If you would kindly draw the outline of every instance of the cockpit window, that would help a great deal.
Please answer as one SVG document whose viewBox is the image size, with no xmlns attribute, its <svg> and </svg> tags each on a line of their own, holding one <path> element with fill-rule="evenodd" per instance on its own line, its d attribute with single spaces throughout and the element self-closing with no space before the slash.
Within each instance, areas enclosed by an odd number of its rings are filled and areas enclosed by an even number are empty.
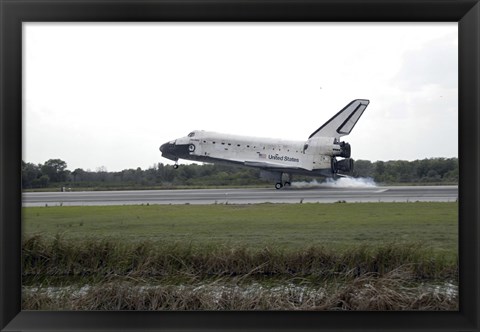
<svg viewBox="0 0 480 332">
<path fill-rule="evenodd" d="M 194 137 L 195 136 L 195 132 L 192 132 L 188 134 L 188 137 Z"/>
</svg>

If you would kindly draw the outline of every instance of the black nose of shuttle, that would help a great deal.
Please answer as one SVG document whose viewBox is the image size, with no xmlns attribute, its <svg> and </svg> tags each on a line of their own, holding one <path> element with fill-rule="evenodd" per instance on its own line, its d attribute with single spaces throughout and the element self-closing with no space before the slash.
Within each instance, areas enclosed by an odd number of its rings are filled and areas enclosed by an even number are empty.
<svg viewBox="0 0 480 332">
<path fill-rule="evenodd" d="M 180 158 L 182 158 L 189 157 L 191 153 L 195 150 L 195 147 L 191 144 L 177 144 L 177 143 L 176 139 L 175 141 L 171 141 L 161 145 L 160 148 L 161 153 L 162 151 L 162 157 L 176 161 Z"/>
<path fill-rule="evenodd" d="M 163 157 L 176 161 L 178 158 L 176 155 L 175 147 L 175 143 L 173 142 L 168 142 L 163 144 L 162 144 L 159 149 L 161 152 Z"/>
<path fill-rule="evenodd" d="M 170 141 L 170 142 L 165 143 L 160 146 L 160 150 L 162 153 L 169 154 L 173 153 L 175 150 L 176 146 L 174 141 Z"/>
<path fill-rule="evenodd" d="M 166 144 L 162 144 L 159 149 L 162 153 L 162 154 L 166 152 L 167 150 L 168 143 L 164 143 Z"/>
</svg>

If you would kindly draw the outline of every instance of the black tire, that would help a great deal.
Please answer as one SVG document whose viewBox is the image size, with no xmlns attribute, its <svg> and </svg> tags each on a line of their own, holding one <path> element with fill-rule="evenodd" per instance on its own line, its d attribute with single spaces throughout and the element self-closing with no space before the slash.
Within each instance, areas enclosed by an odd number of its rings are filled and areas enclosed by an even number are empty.
<svg viewBox="0 0 480 332">
<path fill-rule="evenodd" d="M 277 189 L 277 190 L 282 188 L 283 186 L 280 182 L 275 184 L 275 189 Z"/>
<path fill-rule="evenodd" d="M 174 169 L 178 169 L 179 165 L 178 164 L 174 164 L 173 167 Z"/>
</svg>

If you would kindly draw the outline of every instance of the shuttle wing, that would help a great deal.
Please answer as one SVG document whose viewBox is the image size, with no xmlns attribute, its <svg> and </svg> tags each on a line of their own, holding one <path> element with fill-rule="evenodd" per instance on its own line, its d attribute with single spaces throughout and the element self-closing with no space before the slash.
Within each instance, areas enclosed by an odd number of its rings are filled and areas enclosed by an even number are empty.
<svg viewBox="0 0 480 332">
<path fill-rule="evenodd" d="M 309 139 L 313 137 L 339 137 L 347 135 L 351 132 L 353 128 L 365 110 L 369 103 L 369 100 L 361 99 L 356 99 L 351 102 L 340 111 L 323 125 L 309 136 Z"/>
<path fill-rule="evenodd" d="M 286 165 L 273 163 L 266 162 L 250 161 L 245 161 L 244 164 L 246 166 L 261 168 L 267 170 L 282 170 L 286 171 L 292 169 L 302 169 L 304 168 L 287 166 Z"/>
</svg>

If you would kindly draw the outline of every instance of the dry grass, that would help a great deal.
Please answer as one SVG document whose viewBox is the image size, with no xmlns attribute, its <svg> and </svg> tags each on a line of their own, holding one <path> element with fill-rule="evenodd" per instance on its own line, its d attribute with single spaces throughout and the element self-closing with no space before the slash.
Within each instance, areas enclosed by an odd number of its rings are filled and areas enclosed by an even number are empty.
<svg viewBox="0 0 480 332">
<path fill-rule="evenodd" d="M 353 280 L 349 283 L 341 287 L 322 305 L 316 308 L 320 310 L 335 310 L 385 311 L 394 310 L 398 311 L 407 310 L 458 310 L 458 293 L 455 286 L 451 285 L 437 287 L 420 285 L 412 282 L 411 270 L 400 268 L 378 278 L 366 275 Z"/>
<path fill-rule="evenodd" d="M 440 291 L 433 287 L 415 286 L 403 280 L 404 276 L 389 274 L 382 277 L 366 276 L 347 281 L 328 283 L 325 287 L 288 284 L 281 286 L 263 286 L 257 283 L 240 284 L 217 282 L 184 286 L 172 285 L 142 286 L 132 282 L 108 282 L 89 287 L 87 290 L 68 288 L 61 290 L 53 290 L 52 288 L 29 290 L 25 292 L 23 300 L 23 309 L 40 310 L 360 310 L 364 311 L 407 310 L 458 310 L 458 296 L 456 291 Z"/>
<path fill-rule="evenodd" d="M 401 245 L 389 244 L 379 247 L 371 247 L 363 246 L 350 248 L 340 252 L 321 247 L 310 246 L 304 249 L 288 250 L 272 248 L 254 249 L 243 247 L 213 246 L 196 248 L 189 245 L 167 243 L 163 244 L 147 242 L 127 243 L 111 240 L 102 240 L 68 241 L 58 237 L 50 241 L 37 235 L 23 240 L 22 270 L 26 283 L 31 284 L 29 280 L 64 276 L 75 277 L 90 277 L 102 280 L 109 276 L 125 276 L 137 278 L 166 277 L 178 277 L 194 279 L 203 279 L 208 277 L 231 276 L 241 276 L 308 277 L 324 278 L 339 277 L 358 277 L 372 273 L 382 276 L 402 266 L 408 266 L 416 279 L 457 279 L 458 262 L 450 260 L 418 244 Z"/>
<path fill-rule="evenodd" d="M 113 240 L 68 241 L 58 236 L 51 240 L 36 236 L 25 238 L 23 245 L 23 310 L 458 310 L 458 297 L 456 287 L 458 276 L 458 263 L 418 244 L 402 245 L 391 244 L 378 247 L 363 246 L 336 251 L 314 246 L 302 249 L 289 250 L 274 248 L 253 249 L 245 247 L 213 246 L 197 248 L 176 243 L 129 242 L 125 243 Z M 444 284 L 448 280 L 454 285 Z"/>
</svg>

